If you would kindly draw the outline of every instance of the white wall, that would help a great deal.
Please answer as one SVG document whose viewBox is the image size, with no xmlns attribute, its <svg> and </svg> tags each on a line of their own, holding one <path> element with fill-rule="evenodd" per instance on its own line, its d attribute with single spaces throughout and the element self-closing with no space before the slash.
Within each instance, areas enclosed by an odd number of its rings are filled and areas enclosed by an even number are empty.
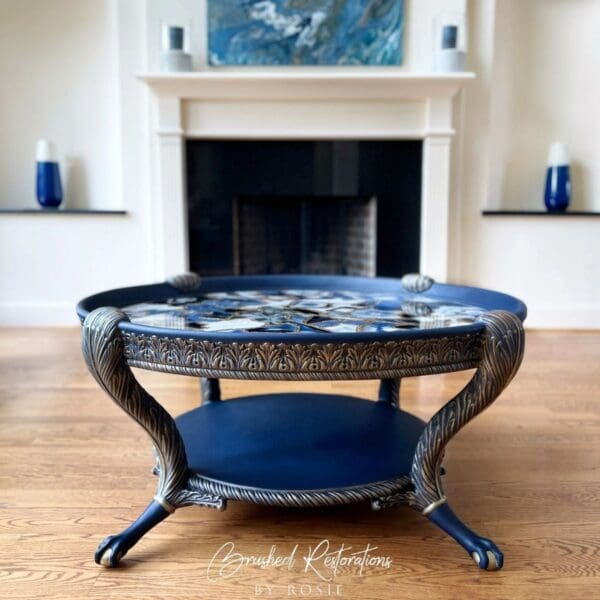
<svg viewBox="0 0 600 600">
<path fill-rule="evenodd" d="M 37 137 L 53 137 L 63 157 L 77 158 L 72 178 L 63 170 L 69 206 L 124 207 L 129 213 L 127 217 L 0 216 L 0 323 L 73 323 L 73 305 L 81 296 L 101 289 L 154 280 L 155 246 L 150 237 L 152 215 L 149 184 L 150 134 L 147 91 L 134 79 L 134 73 L 157 68 L 161 21 L 182 18 L 190 27 L 196 67 L 205 63 L 204 0 L 1 0 L 0 15 L 0 206 L 34 204 L 33 153 Z M 457 116 L 464 115 L 464 129 L 456 144 L 453 210 L 452 280 L 500 289 L 519 295 L 530 305 L 529 325 L 556 326 L 600 326 L 597 257 L 600 253 L 597 219 L 493 219 L 480 216 L 485 206 L 540 206 L 547 144 L 556 137 L 568 142 L 574 161 L 574 206 L 600 208 L 598 81 L 600 45 L 594 24 L 599 21 L 600 2 L 589 0 L 469 0 L 470 66 L 478 76 L 456 105 Z M 438 12 L 464 7 L 464 0 L 406 0 L 405 70 L 428 71 L 431 65 L 432 20 Z"/>
<path fill-rule="evenodd" d="M 1 0 L 0 11 L 0 205 L 7 207 L 35 206 L 35 140 L 42 136 L 55 140 L 59 150 L 67 207 L 124 208 L 130 213 L 126 216 L 28 215 L 0 215 L 0 324 L 75 323 L 74 304 L 83 296 L 105 288 L 147 281 L 152 277 L 147 222 L 148 200 L 145 170 L 147 163 L 147 116 L 143 91 L 132 75 L 144 68 L 144 4 L 136 0 Z"/>
<path fill-rule="evenodd" d="M 2 206 L 36 206 L 34 168 L 36 139 L 43 137 L 55 140 L 60 154 L 66 207 L 119 207 L 121 203 L 119 181 L 120 159 L 119 148 L 115 143 L 118 133 L 118 88 L 115 84 L 118 71 L 116 16 L 111 3 L 91 0 L 3 0 L 0 4 L 0 71 L 3 93 L 0 114 L 0 202 Z"/>
<path fill-rule="evenodd" d="M 492 159 L 497 167 L 491 172 L 489 206 L 510 208 L 540 208 L 543 204 L 543 192 L 547 152 L 551 141 L 558 140 L 566 143 L 572 158 L 573 209 L 600 210 L 600 84 L 600 3 L 596 0 L 504 0 L 497 3 L 493 91 L 491 115 L 492 134 L 494 138 Z"/>
<path fill-rule="evenodd" d="M 574 207 L 600 209 L 600 147 L 600 121 L 597 108 L 600 104 L 600 41 L 597 25 L 600 21 L 600 3 L 590 0 L 527 0 L 504 0 L 497 2 L 478 0 L 470 3 L 472 65 L 478 76 L 470 86 L 465 100 L 465 123 L 460 196 L 456 209 L 460 211 L 460 235 L 455 235 L 456 256 L 453 280 L 500 289 L 521 297 L 529 306 L 528 326 L 559 327 L 600 327 L 600 270 L 597 259 L 600 254 L 599 217 L 482 217 L 481 209 L 488 206 L 505 207 L 542 208 L 547 145 L 556 138 L 565 140 L 570 146 L 574 161 Z"/>
</svg>

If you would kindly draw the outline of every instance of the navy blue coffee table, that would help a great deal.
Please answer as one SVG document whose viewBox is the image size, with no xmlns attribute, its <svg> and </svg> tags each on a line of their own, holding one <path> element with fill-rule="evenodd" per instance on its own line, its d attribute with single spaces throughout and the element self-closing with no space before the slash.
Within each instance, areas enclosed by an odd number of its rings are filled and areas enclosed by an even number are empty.
<svg viewBox="0 0 600 600">
<path fill-rule="evenodd" d="M 121 533 L 104 539 L 95 554 L 96 562 L 113 568 L 143 535 L 179 507 L 197 505 L 225 509 L 228 500 L 292 507 L 320 506 L 368 501 L 374 510 L 408 503 L 455 539 L 482 569 L 501 569 L 504 556 L 493 542 L 469 530 L 452 511 L 443 492 L 441 464 L 446 444 L 462 427 L 493 402 L 515 374 L 523 357 L 525 305 L 511 296 L 475 288 L 437 284 L 421 274 L 395 279 L 334 276 L 268 276 L 203 278 L 186 273 L 159 284 L 111 290 L 83 299 L 77 309 L 83 324 L 83 353 L 92 375 L 117 404 L 147 431 L 156 449 L 157 494 L 139 518 Z M 219 378 L 266 380 L 381 380 L 377 402 L 347 396 L 299 393 L 261 395 L 221 401 Z M 477 368 L 469 384 L 426 422 L 400 409 L 400 382 L 403 377 L 449 372 Z M 137 381 L 130 368 L 134 367 L 201 378 L 202 405 L 174 419 Z"/>
</svg>

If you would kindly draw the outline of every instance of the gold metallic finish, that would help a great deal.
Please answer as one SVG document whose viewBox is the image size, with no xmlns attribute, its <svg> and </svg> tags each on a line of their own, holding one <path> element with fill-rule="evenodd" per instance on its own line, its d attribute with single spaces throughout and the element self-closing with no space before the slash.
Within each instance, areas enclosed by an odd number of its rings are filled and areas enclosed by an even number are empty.
<svg viewBox="0 0 600 600">
<path fill-rule="evenodd" d="M 446 503 L 446 497 L 444 496 L 434 502 L 433 502 L 427 506 L 422 510 L 422 514 L 425 516 L 429 515 L 431 513 L 436 509 Z"/>
<path fill-rule="evenodd" d="M 488 558 L 488 565 L 487 570 L 491 571 L 498 570 L 498 565 L 496 557 L 492 551 L 488 550 L 487 549 L 486 554 Z M 475 563 L 479 566 L 481 561 L 479 554 L 476 551 L 472 552 L 472 557 Z"/>
<path fill-rule="evenodd" d="M 101 564 L 106 567 L 110 567 L 110 560 L 112 556 L 113 550 L 109 548 L 102 556 L 101 560 Z"/>
<path fill-rule="evenodd" d="M 192 474 L 189 478 L 186 489 L 174 496 L 173 501 L 177 507 L 193 504 L 208 505 L 218 509 L 225 509 L 226 500 L 232 500 L 272 506 L 302 507 L 315 506 L 327 506 L 379 499 L 384 499 L 400 492 L 406 492 L 410 486 L 410 478 L 405 476 L 391 480 L 341 488 L 337 488 L 306 490 L 284 490 L 261 488 L 233 484 L 205 477 L 198 474 Z"/>
<path fill-rule="evenodd" d="M 486 551 L 487 557 L 488 555 L 489 562 L 487 570 L 497 570 L 498 568 L 498 564 L 495 556 L 490 550 Z"/>
<path fill-rule="evenodd" d="M 167 501 L 163 498 L 157 495 L 155 497 L 154 495 L 154 500 L 162 506 L 167 512 L 171 513 L 171 514 L 175 512 L 175 507 L 174 507 Z"/>
<path fill-rule="evenodd" d="M 134 419 L 149 435 L 157 452 L 160 470 L 156 496 L 169 501 L 169 506 L 173 506 L 172 497 L 185 486 L 188 475 L 188 471 L 184 445 L 174 420 L 160 404 L 139 384 L 128 365 L 123 354 L 123 341 L 119 327 L 121 323 L 127 322 L 127 315 L 118 309 L 109 307 L 100 307 L 89 313 L 84 322 L 82 333 L 82 349 L 88 368 L 101 386 L 122 410 Z"/>
<path fill-rule="evenodd" d="M 178 336 L 174 338 L 124 331 L 120 333 L 123 341 L 123 352 L 129 366 L 157 371 L 216 379 L 221 378 L 283 380 L 390 379 L 463 370 L 477 367 L 482 357 L 482 345 L 481 332 L 440 337 L 352 343 L 231 342 L 200 340 Z"/>
<path fill-rule="evenodd" d="M 486 408 L 491 405 L 514 376 L 522 360 L 524 348 L 524 332 L 522 323 L 518 315 L 505 311 L 491 311 L 481 316 L 479 320 L 485 327 L 482 337 L 482 358 L 477 370 L 465 388 L 443 406 L 429 421 L 422 432 L 414 453 L 411 476 L 415 491 L 415 507 L 425 514 L 428 509 L 444 496 L 440 470 L 442 455 L 447 444 L 457 432 Z"/>
</svg>

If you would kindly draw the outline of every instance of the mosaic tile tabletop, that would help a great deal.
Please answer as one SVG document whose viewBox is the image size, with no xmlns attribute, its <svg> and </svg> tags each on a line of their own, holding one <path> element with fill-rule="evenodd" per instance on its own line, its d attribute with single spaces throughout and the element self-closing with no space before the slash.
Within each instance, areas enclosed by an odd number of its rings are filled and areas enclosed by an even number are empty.
<svg viewBox="0 0 600 600">
<path fill-rule="evenodd" d="M 479 307 L 445 302 L 419 295 L 419 301 L 389 293 L 362 293 L 354 291 L 294 290 L 245 290 L 208 293 L 200 296 L 172 298 L 160 303 L 139 303 L 122 308 L 133 323 L 163 328 L 203 330 L 209 332 L 270 332 L 293 333 L 308 332 L 331 333 L 386 332 L 410 329 L 429 329 L 472 324 L 485 311 Z"/>
</svg>

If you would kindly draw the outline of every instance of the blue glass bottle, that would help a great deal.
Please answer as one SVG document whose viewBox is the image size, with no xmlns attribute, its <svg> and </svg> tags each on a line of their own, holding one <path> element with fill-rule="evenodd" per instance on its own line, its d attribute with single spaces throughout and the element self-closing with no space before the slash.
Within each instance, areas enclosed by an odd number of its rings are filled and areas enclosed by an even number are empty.
<svg viewBox="0 0 600 600">
<path fill-rule="evenodd" d="M 45 140 L 39 140 L 37 145 L 36 154 L 36 194 L 38 202 L 42 208 L 58 208 L 62 201 L 63 195 L 59 167 L 54 149 L 52 143 Z"/>
<path fill-rule="evenodd" d="M 569 158 L 565 147 L 562 143 L 555 142 L 550 147 L 546 177 L 545 192 L 544 199 L 547 210 L 553 212 L 562 212 L 566 210 L 569 205 L 571 196 L 571 188 Z"/>
</svg>

